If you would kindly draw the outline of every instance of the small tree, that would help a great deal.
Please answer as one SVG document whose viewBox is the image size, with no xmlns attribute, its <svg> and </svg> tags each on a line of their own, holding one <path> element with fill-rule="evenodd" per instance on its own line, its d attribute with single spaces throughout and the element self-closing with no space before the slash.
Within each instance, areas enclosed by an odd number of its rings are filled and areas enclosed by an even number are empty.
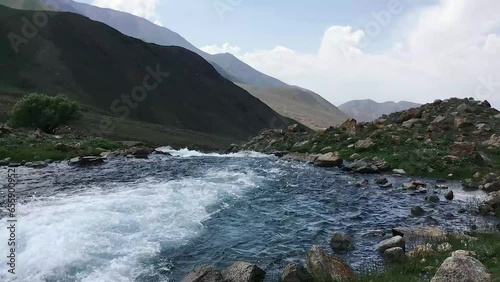
<svg viewBox="0 0 500 282">
<path fill-rule="evenodd" d="M 65 97 L 60 95 L 56 96 L 48 96 L 43 94 L 33 93 L 22 98 L 15 104 L 11 113 L 10 122 L 13 126 L 39 128 L 43 130 L 44 132 L 52 134 L 57 127 L 79 117 L 79 106 L 76 102 L 72 101 Z"/>
</svg>

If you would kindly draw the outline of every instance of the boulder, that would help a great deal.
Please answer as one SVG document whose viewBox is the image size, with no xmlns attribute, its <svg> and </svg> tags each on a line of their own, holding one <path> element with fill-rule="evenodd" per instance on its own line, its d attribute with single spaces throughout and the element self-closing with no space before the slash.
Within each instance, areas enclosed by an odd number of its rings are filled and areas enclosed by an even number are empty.
<svg viewBox="0 0 500 282">
<path fill-rule="evenodd" d="M 454 121 L 454 126 L 457 128 L 462 128 L 470 126 L 472 126 L 472 124 L 467 118 L 463 117 L 457 116 Z"/>
<path fill-rule="evenodd" d="M 163 151 L 159 148 L 155 148 L 157 149 L 154 149 L 153 154 L 159 155 L 172 156 L 170 153 Z"/>
<path fill-rule="evenodd" d="M 422 110 L 418 108 L 412 108 L 405 111 L 399 116 L 399 120 L 401 123 L 409 120 L 414 119 L 421 118 L 422 116 Z"/>
<path fill-rule="evenodd" d="M 401 174 L 402 175 L 406 174 L 406 171 L 402 169 L 395 169 L 394 168 L 393 173 L 397 174 Z"/>
<path fill-rule="evenodd" d="M 357 181 L 354 185 L 354 186 L 359 187 L 363 187 L 369 185 L 369 181 L 365 179 L 364 179 Z"/>
<path fill-rule="evenodd" d="M 428 131 L 435 132 L 439 132 L 443 131 L 448 127 L 447 124 L 447 119 L 445 116 L 439 115 L 432 121 L 428 127 Z"/>
<path fill-rule="evenodd" d="M 354 144 L 354 148 L 358 150 L 368 150 L 374 147 L 375 145 L 375 143 L 370 139 L 363 139 L 365 140 L 360 140 Z"/>
<path fill-rule="evenodd" d="M 9 134 L 13 132 L 13 130 L 9 127 L 6 125 L 4 124 L 0 126 L 0 136 Z"/>
<path fill-rule="evenodd" d="M 181 280 L 181 282 L 225 282 L 225 281 L 222 275 L 217 269 L 206 266 L 202 266 L 202 267 L 196 269 L 190 273 Z"/>
<path fill-rule="evenodd" d="M 474 143 L 464 142 L 455 142 L 451 147 L 451 154 L 456 155 L 467 155 L 471 154 L 476 151 L 476 147 Z"/>
<path fill-rule="evenodd" d="M 474 258 L 468 255 L 465 255 L 469 252 L 457 251 L 452 254 L 452 256 L 446 259 L 439 268 L 435 275 L 430 282 L 488 282 L 492 281 L 492 278 L 485 266 L 481 262 Z"/>
<path fill-rule="evenodd" d="M 20 163 L 10 163 L 9 162 L 8 167 L 15 168 L 22 166 L 22 164 Z"/>
<path fill-rule="evenodd" d="M 467 111 L 470 111 L 470 107 L 466 104 L 465 103 L 461 104 L 461 105 L 457 107 L 457 111 L 460 113 L 463 113 Z"/>
<path fill-rule="evenodd" d="M 426 199 L 428 202 L 435 203 L 439 203 L 440 201 L 439 196 L 435 195 L 431 195 L 426 198 Z"/>
<path fill-rule="evenodd" d="M 48 166 L 48 164 L 46 162 L 42 161 L 37 161 L 35 162 L 26 163 L 25 165 L 26 167 L 37 168 L 35 169 L 44 168 Z"/>
<path fill-rule="evenodd" d="M 309 140 L 304 140 L 306 141 L 301 141 L 294 144 L 292 148 L 294 150 L 303 150 L 307 149 L 307 145 L 308 146 L 310 142 Z"/>
<path fill-rule="evenodd" d="M 376 179 L 375 182 L 378 185 L 384 185 L 388 183 L 388 182 L 387 178 L 383 177 L 380 177 Z"/>
<path fill-rule="evenodd" d="M 138 159 L 147 159 L 150 154 L 152 154 L 152 150 L 146 147 L 136 147 L 128 150 L 127 150 L 126 154 L 129 155 L 130 155 Z"/>
<path fill-rule="evenodd" d="M 354 119 L 349 119 L 343 123 L 340 127 L 345 130 L 349 133 L 351 134 L 355 134 L 356 133 L 357 121 Z"/>
<path fill-rule="evenodd" d="M 405 247 L 405 239 L 401 236 L 397 235 L 389 239 L 387 239 L 383 241 L 376 245 L 376 249 L 381 253 L 383 254 L 385 251 L 385 250 L 396 247 L 402 248 L 404 251 Z"/>
<path fill-rule="evenodd" d="M 445 199 L 450 200 L 450 201 L 454 199 L 454 192 L 452 190 L 448 190 L 445 194 L 445 196 L 444 194 Z"/>
<path fill-rule="evenodd" d="M 338 232 L 333 235 L 330 241 L 330 246 L 332 250 L 336 253 L 346 253 L 352 250 L 355 248 L 353 240 L 349 235 L 343 232 Z"/>
<path fill-rule="evenodd" d="M 496 191 L 498 192 L 493 192 L 489 193 L 487 197 L 483 202 L 482 204 L 489 207 L 494 211 L 496 210 L 500 210 L 500 191 Z"/>
<path fill-rule="evenodd" d="M 89 166 L 98 165 L 104 163 L 105 158 L 101 157 L 90 156 L 87 156 L 83 157 L 79 157 L 73 158 L 68 161 L 68 164 L 72 166 Z"/>
<path fill-rule="evenodd" d="M 360 160 L 354 162 L 346 166 L 345 166 L 344 170 L 351 171 L 359 173 L 376 173 L 385 172 L 390 170 L 390 164 L 384 160 L 376 157 L 372 158 L 364 158 Z"/>
<path fill-rule="evenodd" d="M 321 155 L 314 161 L 314 165 L 321 167 L 334 167 L 342 165 L 343 161 L 344 160 L 334 153 L 329 153 Z"/>
<path fill-rule="evenodd" d="M 2 160 L 0 160 L 0 166 L 8 166 L 11 160 L 11 158 L 6 158 Z"/>
<path fill-rule="evenodd" d="M 349 160 L 354 161 L 355 161 L 361 158 L 361 156 L 359 154 L 356 153 L 352 154 L 349 158 Z"/>
<path fill-rule="evenodd" d="M 490 139 L 484 142 L 483 141 L 483 145 L 496 148 L 500 148 L 500 136 L 493 134 L 490 138 Z"/>
<path fill-rule="evenodd" d="M 418 206 L 416 206 L 411 208 L 411 214 L 414 216 L 423 216 L 425 213 L 424 209 Z"/>
<path fill-rule="evenodd" d="M 239 151 L 239 146 L 240 145 L 232 143 L 234 144 L 231 144 L 228 148 L 227 150 L 226 148 L 225 154 L 236 153 Z M 158 150 L 155 150 L 155 154 L 156 152 Z"/>
<path fill-rule="evenodd" d="M 399 262 L 403 261 L 405 257 L 405 253 L 402 247 L 395 247 L 394 248 L 390 248 L 385 250 L 383 254 L 384 259 L 385 259 L 391 262 Z"/>
<path fill-rule="evenodd" d="M 420 188 L 428 186 L 424 183 L 419 181 L 410 181 L 412 182 L 405 183 L 403 184 L 403 188 L 407 190 L 418 190 Z"/>
<path fill-rule="evenodd" d="M 314 282 L 314 280 L 308 269 L 301 265 L 289 264 L 287 265 L 286 265 L 281 277 L 280 281 L 283 282 Z"/>
<path fill-rule="evenodd" d="M 493 192 L 500 191 L 500 181 L 496 180 L 490 183 L 487 183 L 484 185 L 482 190 L 488 193 Z"/>
<path fill-rule="evenodd" d="M 355 273 L 351 267 L 339 259 L 335 257 L 330 255 L 323 250 L 319 246 L 314 246 L 308 251 L 307 258 L 307 267 L 314 279 L 314 281 L 350 281 L 355 280 L 356 276 Z"/>
<path fill-rule="evenodd" d="M 237 262 L 232 265 L 224 270 L 222 274 L 226 282 L 259 282 L 263 281 L 266 273 L 261 269 L 255 265 L 247 262 Z"/>
<path fill-rule="evenodd" d="M 408 241 L 415 241 L 424 239 L 432 241 L 437 241 L 442 240 L 446 238 L 446 233 L 442 229 L 435 227 L 397 227 L 392 229 L 393 236 L 400 236 L 404 237 Z"/>
<path fill-rule="evenodd" d="M 408 255 L 410 258 L 426 256 L 432 255 L 434 252 L 433 247 L 430 243 L 423 245 L 418 245 L 413 248 L 408 254 Z"/>
<path fill-rule="evenodd" d="M 485 108 L 491 108 L 491 104 L 486 100 L 485 100 L 478 105 Z"/>
<path fill-rule="evenodd" d="M 409 129 L 414 127 L 414 125 L 422 121 L 422 119 L 411 119 L 402 123 L 402 126 Z"/>
</svg>

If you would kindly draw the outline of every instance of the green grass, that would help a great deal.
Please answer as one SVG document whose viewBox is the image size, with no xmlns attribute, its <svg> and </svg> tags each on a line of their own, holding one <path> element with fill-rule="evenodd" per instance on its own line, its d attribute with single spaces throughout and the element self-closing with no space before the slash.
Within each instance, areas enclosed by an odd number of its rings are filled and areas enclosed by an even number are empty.
<svg viewBox="0 0 500 282">
<path fill-rule="evenodd" d="M 389 265 L 383 270 L 368 266 L 357 278 L 356 282 L 395 282 L 404 281 L 413 282 L 430 281 L 444 260 L 450 256 L 453 251 L 458 250 L 463 250 L 472 251 L 476 254 L 476 258 L 484 264 L 492 276 L 494 282 L 500 282 L 500 233 L 475 233 L 471 235 L 479 239 L 472 241 L 468 241 L 455 237 L 450 237 L 445 241 L 452 245 L 452 251 L 445 252 L 439 252 L 435 251 L 432 255 L 407 258 L 403 261 L 399 263 Z"/>
<path fill-rule="evenodd" d="M 12 162 L 46 160 L 46 159 L 57 160 L 63 160 L 78 156 L 98 155 L 104 151 L 125 148 L 120 143 L 97 137 L 87 138 L 82 140 L 71 138 L 55 139 L 54 136 L 48 135 L 39 138 L 35 138 L 32 133 L 17 132 L 0 138 L 0 159 L 10 158 Z M 73 145 L 80 144 L 80 148 L 66 152 L 54 149 L 57 143 L 61 143 Z"/>
</svg>

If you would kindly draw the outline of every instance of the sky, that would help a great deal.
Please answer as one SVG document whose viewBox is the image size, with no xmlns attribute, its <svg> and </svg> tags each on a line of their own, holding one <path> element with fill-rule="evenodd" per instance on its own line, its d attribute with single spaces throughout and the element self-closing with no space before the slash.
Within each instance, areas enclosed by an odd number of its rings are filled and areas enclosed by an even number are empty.
<svg viewBox="0 0 500 282">
<path fill-rule="evenodd" d="M 229 52 L 256 69 L 290 84 L 300 86 L 316 92 L 336 105 L 355 99 L 371 99 L 379 102 L 404 100 L 423 103 L 451 97 L 473 97 L 479 100 L 488 99 L 495 107 L 500 108 L 500 1 L 495 0 L 270 0 L 79 0 L 79 1 L 123 11 L 138 15 L 178 33 L 200 49 L 212 54 Z"/>
</svg>

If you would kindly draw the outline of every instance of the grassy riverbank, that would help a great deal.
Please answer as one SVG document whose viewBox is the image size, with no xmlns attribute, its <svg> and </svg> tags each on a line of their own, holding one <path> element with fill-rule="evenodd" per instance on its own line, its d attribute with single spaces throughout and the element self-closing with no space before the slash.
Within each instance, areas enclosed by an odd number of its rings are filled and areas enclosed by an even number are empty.
<svg viewBox="0 0 500 282">
<path fill-rule="evenodd" d="M 453 251 L 462 250 L 473 252 L 475 257 L 487 268 L 492 277 L 494 282 L 500 282 L 500 233 L 490 233 L 474 233 L 470 235 L 477 239 L 469 240 L 450 235 L 444 242 L 448 242 L 451 246 L 450 250 L 440 252 L 436 250 L 436 244 L 434 247 L 434 251 L 430 254 L 417 255 L 413 257 L 407 257 L 402 261 L 398 263 L 388 265 L 383 271 L 371 270 L 367 270 L 357 278 L 356 282 L 401 282 L 399 281 L 411 282 L 430 281 L 445 259 L 449 257 Z"/>
<path fill-rule="evenodd" d="M 39 134 L 29 131 L 17 131 L 0 138 L 0 160 L 10 158 L 10 162 L 33 161 L 43 161 L 49 159 L 55 161 L 69 159 L 78 156 L 100 155 L 102 152 L 122 149 L 127 147 L 119 142 L 113 141 L 98 137 L 80 137 L 68 135 L 57 135 Z"/>
</svg>

